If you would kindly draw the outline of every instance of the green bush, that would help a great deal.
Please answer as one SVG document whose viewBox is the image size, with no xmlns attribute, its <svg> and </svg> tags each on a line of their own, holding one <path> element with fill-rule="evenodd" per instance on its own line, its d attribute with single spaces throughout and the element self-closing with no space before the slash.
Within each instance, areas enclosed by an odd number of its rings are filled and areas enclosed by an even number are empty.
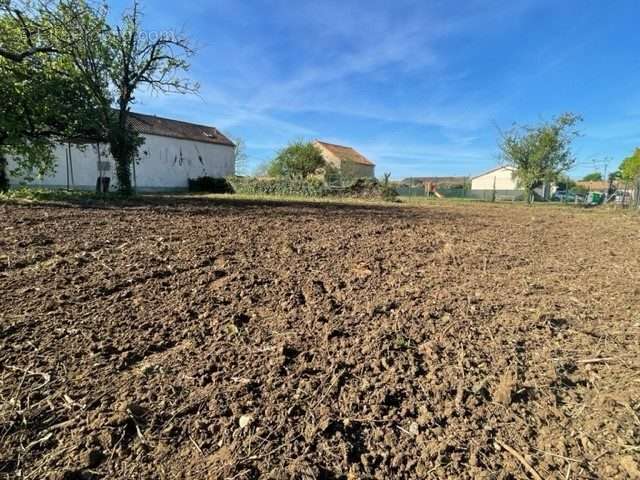
<svg viewBox="0 0 640 480">
<path fill-rule="evenodd" d="M 397 191 L 390 181 L 390 177 L 386 173 L 382 181 L 382 182 L 374 178 L 363 178 L 357 179 L 348 186 L 336 191 L 339 195 L 358 198 L 381 199 L 388 201 L 397 201 L 398 193 Z"/>
<path fill-rule="evenodd" d="M 398 192 L 395 188 L 391 183 L 390 179 L 391 175 L 390 173 L 385 173 L 383 177 L 383 181 L 380 185 L 381 195 L 383 200 L 393 202 L 397 201 Z"/>
<path fill-rule="evenodd" d="M 309 178 L 305 179 L 297 178 L 256 178 L 244 177 L 230 179 L 234 191 L 239 194 L 254 195 L 269 195 L 315 197 L 344 197 L 370 199 L 382 199 L 388 201 L 393 201 L 397 200 L 398 193 L 388 181 L 382 183 L 375 179 L 363 178 L 357 179 L 347 186 L 330 185 L 318 178 Z"/>
<path fill-rule="evenodd" d="M 234 178 L 230 180 L 235 193 L 253 195 L 273 195 L 292 196 L 315 197 L 323 197 L 329 195 L 330 191 L 323 181 L 316 179 L 284 178 L 258 178 L 245 177 L 241 178 Z"/>
<path fill-rule="evenodd" d="M 224 178 L 220 178 L 205 176 L 204 176 L 193 179 L 188 179 L 188 187 L 190 192 L 222 193 L 234 193 L 234 190 L 231 184 Z"/>
</svg>

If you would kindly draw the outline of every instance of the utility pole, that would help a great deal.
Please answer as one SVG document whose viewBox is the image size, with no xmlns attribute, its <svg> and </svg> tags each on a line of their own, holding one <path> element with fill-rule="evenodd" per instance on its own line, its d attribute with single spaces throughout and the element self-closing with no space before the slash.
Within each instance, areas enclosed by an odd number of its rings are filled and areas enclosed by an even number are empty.
<svg viewBox="0 0 640 480">
<path fill-rule="evenodd" d="M 612 157 L 605 157 L 604 168 L 604 178 L 603 178 L 605 181 L 608 180 L 607 174 L 608 172 L 608 166 L 612 159 L 610 158 Z"/>
</svg>

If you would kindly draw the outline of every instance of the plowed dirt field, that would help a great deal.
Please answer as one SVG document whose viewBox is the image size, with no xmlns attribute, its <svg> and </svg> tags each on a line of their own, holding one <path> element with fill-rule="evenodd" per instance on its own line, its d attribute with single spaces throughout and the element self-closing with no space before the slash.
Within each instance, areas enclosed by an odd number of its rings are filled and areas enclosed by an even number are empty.
<svg viewBox="0 0 640 480">
<path fill-rule="evenodd" d="M 195 199 L 104 208 L 51 205 L 0 205 L 0 478 L 63 479 L 117 478 L 304 479 L 432 478 L 515 479 L 640 478 L 640 218 L 616 213 L 562 208 L 472 204 L 394 206 L 212 201 Z"/>
</svg>

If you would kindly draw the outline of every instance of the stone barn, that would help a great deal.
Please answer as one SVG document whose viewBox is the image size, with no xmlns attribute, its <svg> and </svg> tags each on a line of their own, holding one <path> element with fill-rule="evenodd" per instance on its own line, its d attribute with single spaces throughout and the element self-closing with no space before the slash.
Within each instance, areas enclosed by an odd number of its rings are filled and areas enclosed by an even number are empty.
<svg viewBox="0 0 640 480">
<path fill-rule="evenodd" d="M 132 128 L 141 134 L 145 142 L 139 149 L 139 158 L 132 168 L 132 181 L 136 189 L 153 191 L 172 190 L 183 190 L 188 188 L 188 179 L 202 176 L 225 177 L 235 174 L 235 144 L 214 127 L 201 125 L 154 116 L 132 112 L 129 120 Z M 99 177 L 109 177 L 112 190 L 117 188 L 116 182 L 115 165 L 108 146 L 91 144 L 79 145 L 58 145 L 55 150 L 56 164 L 55 172 L 49 176 L 31 181 L 10 176 L 10 184 L 15 185 L 24 184 L 55 188 L 65 187 L 83 189 L 95 189 Z M 8 171 L 12 171 L 13 163 L 9 160 Z"/>
<path fill-rule="evenodd" d="M 327 163 L 338 169 L 343 176 L 349 178 L 375 178 L 375 164 L 364 156 L 351 147 L 333 144 L 317 140 L 312 143 L 319 149 Z"/>
</svg>

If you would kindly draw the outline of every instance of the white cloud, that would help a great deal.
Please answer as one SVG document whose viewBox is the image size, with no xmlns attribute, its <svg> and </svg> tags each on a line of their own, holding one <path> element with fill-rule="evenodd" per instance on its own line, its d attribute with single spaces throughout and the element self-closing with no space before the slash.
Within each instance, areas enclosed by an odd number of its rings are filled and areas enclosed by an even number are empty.
<svg viewBox="0 0 640 480">
<path fill-rule="evenodd" d="M 227 26 L 222 33 L 212 31 L 194 64 L 193 73 L 203 86 L 200 98 L 140 96 L 144 105 L 190 120 L 213 124 L 226 131 L 241 130 L 250 149 L 264 151 L 294 137 L 327 137 L 321 127 L 309 120 L 308 114 L 328 118 L 337 116 L 366 124 L 368 120 L 437 130 L 442 144 L 426 140 L 407 145 L 401 136 L 382 143 L 374 133 L 357 146 L 382 162 L 422 165 L 422 161 L 470 164 L 484 161 L 493 162 L 491 149 L 478 148 L 478 130 L 487 127 L 502 103 L 488 100 L 482 92 L 462 91 L 457 86 L 468 74 L 459 64 L 454 67 L 443 53 L 442 44 L 459 35 L 470 35 L 514 21 L 531 7 L 530 0 L 510 2 L 475 0 L 452 6 L 448 3 L 407 2 L 396 0 L 392 10 L 387 1 L 354 2 L 344 1 L 304 2 L 277 1 L 247 3 L 225 0 L 211 3 L 200 1 L 189 2 L 188 9 L 194 16 L 203 15 L 220 16 Z M 395 90 L 401 81 L 416 90 L 405 96 Z M 362 83 L 375 90 L 362 93 L 358 88 Z M 348 133 L 341 139 L 345 144 L 353 142 Z"/>
</svg>

